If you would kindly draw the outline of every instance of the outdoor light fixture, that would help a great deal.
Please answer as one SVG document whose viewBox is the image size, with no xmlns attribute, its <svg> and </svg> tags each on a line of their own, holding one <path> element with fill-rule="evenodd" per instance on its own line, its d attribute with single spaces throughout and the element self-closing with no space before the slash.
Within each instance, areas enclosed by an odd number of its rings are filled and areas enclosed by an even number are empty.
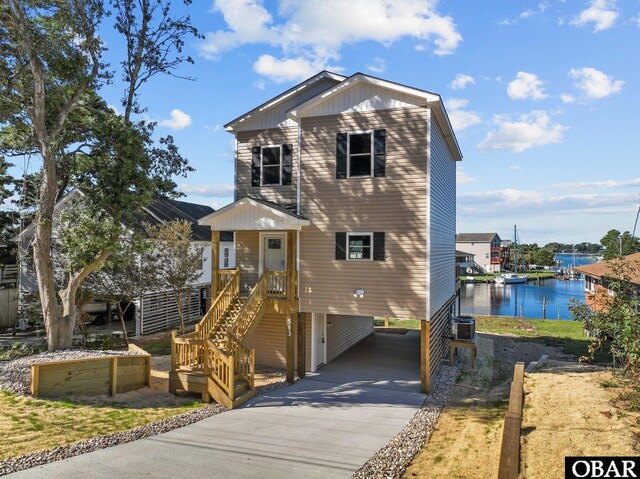
<svg viewBox="0 0 640 479">
<path fill-rule="evenodd" d="M 364 297 L 365 291 L 364 289 L 356 289 L 354 292 L 354 297 L 359 298 L 360 298 Z"/>
</svg>

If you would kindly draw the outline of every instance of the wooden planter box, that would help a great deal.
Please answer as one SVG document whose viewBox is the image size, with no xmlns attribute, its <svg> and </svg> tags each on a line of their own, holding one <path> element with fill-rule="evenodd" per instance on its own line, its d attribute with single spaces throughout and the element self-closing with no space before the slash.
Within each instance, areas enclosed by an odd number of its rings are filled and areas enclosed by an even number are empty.
<svg viewBox="0 0 640 479">
<path fill-rule="evenodd" d="M 129 350 L 143 353 L 139 355 L 119 355 L 35 363 L 31 365 L 31 392 L 34 397 L 58 397 L 72 395 L 113 395 L 138 389 L 150 385 L 151 361 L 151 355 L 134 345 L 129 345 Z"/>
</svg>

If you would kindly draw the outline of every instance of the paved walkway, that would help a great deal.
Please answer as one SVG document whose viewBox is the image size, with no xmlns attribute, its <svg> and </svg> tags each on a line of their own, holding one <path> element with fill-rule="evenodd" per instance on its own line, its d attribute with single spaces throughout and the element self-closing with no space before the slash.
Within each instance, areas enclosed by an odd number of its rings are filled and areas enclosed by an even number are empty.
<svg viewBox="0 0 640 479">
<path fill-rule="evenodd" d="M 9 476 L 17 478 L 165 478 L 174 479 L 192 477 L 223 478 L 348 478 L 402 429 L 424 401 L 425 396 L 419 393 L 420 385 L 419 356 L 420 334 L 399 335 L 376 333 L 351 349 L 315 374 L 291 386 L 257 397 L 242 408 L 220 414 L 174 431 L 42 466 Z"/>
</svg>

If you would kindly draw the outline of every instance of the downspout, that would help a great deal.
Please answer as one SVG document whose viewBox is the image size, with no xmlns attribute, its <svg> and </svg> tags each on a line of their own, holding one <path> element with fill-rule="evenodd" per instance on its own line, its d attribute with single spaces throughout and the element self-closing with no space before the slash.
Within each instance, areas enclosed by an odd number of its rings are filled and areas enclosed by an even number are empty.
<svg viewBox="0 0 640 479">
<path fill-rule="evenodd" d="M 301 118 L 298 122 L 297 149 L 298 153 L 297 158 L 297 193 L 296 202 L 297 200 L 296 210 L 297 214 L 301 216 L 301 155 L 301 138 L 302 134 L 301 127 Z M 298 276 L 296 283 L 296 293 L 298 298 L 300 298 L 300 237 L 301 229 L 296 231 L 296 269 Z"/>
<path fill-rule="evenodd" d="M 430 246 L 431 240 L 430 235 L 431 227 L 431 145 L 432 111 L 427 104 L 427 108 L 426 112 L 427 118 L 427 137 L 426 135 L 427 149 L 426 154 L 427 158 L 426 173 L 427 190 L 426 203 L 426 254 L 426 299 L 426 318 L 429 322 L 431 318 L 430 295 L 430 280 L 431 266 L 430 261 L 431 257 L 430 252 Z"/>
<path fill-rule="evenodd" d="M 234 132 L 234 202 L 238 200 L 238 180 L 237 173 L 238 153 L 238 145 L 237 132 Z"/>
</svg>

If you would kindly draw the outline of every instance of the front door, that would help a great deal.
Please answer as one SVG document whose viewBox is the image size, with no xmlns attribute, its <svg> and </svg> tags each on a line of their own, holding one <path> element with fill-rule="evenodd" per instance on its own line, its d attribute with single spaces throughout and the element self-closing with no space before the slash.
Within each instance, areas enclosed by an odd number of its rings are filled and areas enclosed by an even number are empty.
<svg viewBox="0 0 640 479">
<path fill-rule="evenodd" d="M 312 363 L 311 372 L 315 371 L 326 363 L 326 354 L 327 350 L 326 337 L 327 328 L 326 317 L 325 313 L 312 313 Z"/>
<path fill-rule="evenodd" d="M 270 234 L 268 235 L 262 235 L 262 272 L 266 269 L 270 271 L 286 271 L 286 236 L 283 234 Z"/>
</svg>

